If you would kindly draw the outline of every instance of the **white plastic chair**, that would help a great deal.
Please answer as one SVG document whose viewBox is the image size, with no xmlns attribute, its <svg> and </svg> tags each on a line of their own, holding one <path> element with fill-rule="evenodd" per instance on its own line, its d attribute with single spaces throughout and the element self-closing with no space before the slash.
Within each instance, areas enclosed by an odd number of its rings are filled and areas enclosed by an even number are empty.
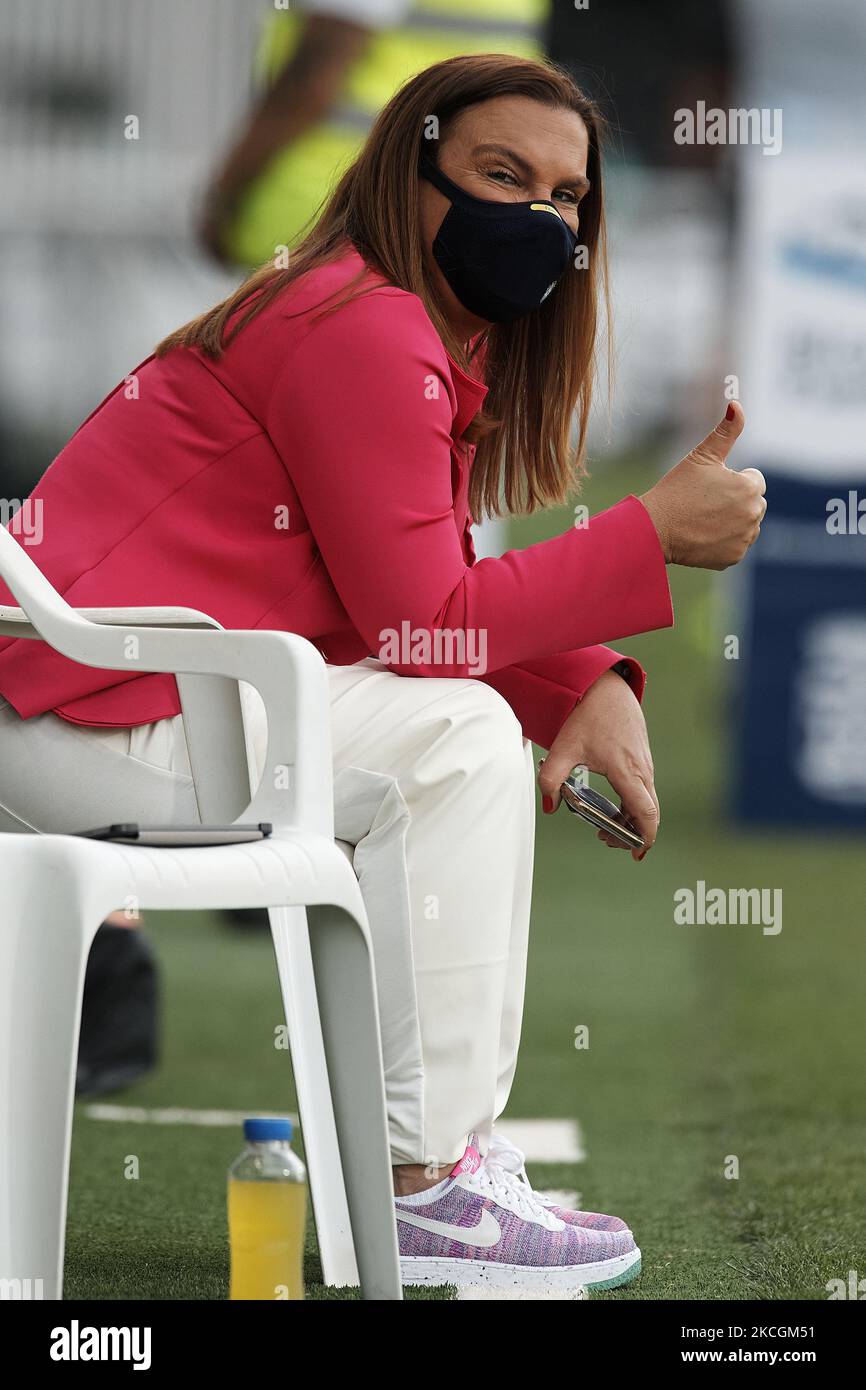
<svg viewBox="0 0 866 1390">
<path fill-rule="evenodd" d="M 334 836 L 328 684 L 323 660 L 312 644 L 288 632 L 223 630 L 209 615 L 182 608 L 72 609 L 6 529 L 0 526 L 0 575 L 22 607 L 0 607 L 0 634 L 41 639 L 80 664 L 115 670 L 176 673 L 200 814 L 205 824 L 272 822 L 272 837 L 247 844 L 179 849 L 134 847 L 64 835 L 0 835 L 0 1279 L 42 1279 L 45 1298 L 61 1298 L 73 1098 L 84 975 L 93 936 L 106 914 L 131 901 L 144 910 L 268 907 L 286 1017 L 324 1276 L 328 1284 L 360 1284 L 364 1299 L 402 1299 L 392 1190 L 378 1012 L 369 929 L 357 879 Z M 238 681 L 249 682 L 263 697 L 268 724 L 265 772 L 252 798 Z"/>
</svg>

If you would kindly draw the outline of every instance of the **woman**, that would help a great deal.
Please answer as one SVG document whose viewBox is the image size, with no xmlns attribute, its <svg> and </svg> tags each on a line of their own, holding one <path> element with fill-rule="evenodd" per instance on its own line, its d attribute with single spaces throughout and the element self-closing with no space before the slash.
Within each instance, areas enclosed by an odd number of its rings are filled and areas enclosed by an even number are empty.
<svg viewBox="0 0 866 1390">
<path fill-rule="evenodd" d="M 530 1189 L 514 1151 L 491 1135 L 514 1074 L 524 989 L 533 843 L 532 738 L 549 751 L 539 778 L 545 812 L 557 809 L 561 781 L 577 763 L 606 775 L 649 849 L 658 829 L 658 804 L 640 699 L 645 678 L 637 663 L 598 643 L 672 624 L 666 562 L 720 568 L 738 561 L 757 534 L 764 507 L 761 475 L 722 466 L 744 420 L 739 407 L 642 498 L 631 497 L 561 537 L 474 564 L 469 521 L 488 509 L 530 510 L 565 498 L 583 457 L 604 246 L 599 114 L 565 74 L 533 62 L 490 54 L 443 61 L 409 82 L 381 114 L 362 152 L 286 270 L 267 265 L 225 302 L 174 334 L 86 420 L 32 494 L 44 503 L 44 538 L 31 554 L 71 604 L 183 604 L 206 610 L 228 627 L 289 629 L 315 641 L 329 666 L 338 837 L 351 843 L 375 942 L 400 1247 L 406 1280 L 552 1289 L 626 1281 L 639 1271 L 639 1250 L 623 1220 L 548 1206 Z M 88 670 L 35 643 L 10 642 L 0 653 L 0 758 L 5 828 L 61 831 L 121 820 L 198 820 L 173 677 Z"/>
</svg>

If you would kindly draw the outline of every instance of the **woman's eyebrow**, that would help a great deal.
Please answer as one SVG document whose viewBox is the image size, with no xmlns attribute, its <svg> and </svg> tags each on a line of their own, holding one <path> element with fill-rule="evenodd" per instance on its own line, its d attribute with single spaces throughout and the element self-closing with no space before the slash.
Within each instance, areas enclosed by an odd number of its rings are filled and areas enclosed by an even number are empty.
<svg viewBox="0 0 866 1390">
<path fill-rule="evenodd" d="M 532 165 L 515 151 L 508 147 L 492 143 L 485 143 L 475 147 L 472 151 L 473 156 L 484 154 L 496 154 L 509 160 L 517 166 L 523 174 L 530 177 L 534 176 L 535 171 Z M 590 189 L 591 185 L 589 180 L 582 174 L 576 174 L 559 181 L 556 186 L 567 185 L 573 186 L 584 194 Z"/>
</svg>

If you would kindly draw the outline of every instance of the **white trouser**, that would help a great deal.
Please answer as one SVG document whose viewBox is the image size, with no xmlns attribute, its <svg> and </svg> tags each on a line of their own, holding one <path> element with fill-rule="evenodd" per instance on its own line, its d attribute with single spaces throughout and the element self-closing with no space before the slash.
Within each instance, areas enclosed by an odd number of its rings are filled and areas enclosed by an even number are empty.
<svg viewBox="0 0 866 1390">
<path fill-rule="evenodd" d="M 461 1156 L 469 1133 L 478 1132 L 483 1147 L 507 1100 L 516 1064 L 524 994 L 534 839 L 534 781 L 530 746 L 506 700 L 485 684 L 472 680 L 398 677 L 371 658 L 353 666 L 329 667 L 337 836 L 351 847 L 374 943 L 393 1162 L 449 1164 Z M 49 713 L 23 722 L 0 696 L 0 830 L 67 832 L 130 819 L 153 825 L 199 821 L 180 716 L 132 729 L 78 727 Z M 254 691 L 242 686 L 246 716 L 260 767 L 264 740 L 263 706 Z"/>
</svg>

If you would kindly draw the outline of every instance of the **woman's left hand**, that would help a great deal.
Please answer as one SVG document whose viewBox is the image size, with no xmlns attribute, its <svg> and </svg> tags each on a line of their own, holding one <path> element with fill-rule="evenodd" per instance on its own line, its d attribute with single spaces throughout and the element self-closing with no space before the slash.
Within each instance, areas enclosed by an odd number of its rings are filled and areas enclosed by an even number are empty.
<svg viewBox="0 0 866 1390">
<path fill-rule="evenodd" d="M 623 813 L 634 825 L 644 840 L 644 850 L 631 850 L 634 860 L 640 860 L 656 840 L 661 813 L 654 785 L 654 772 L 646 725 L 640 703 L 626 680 L 611 669 L 596 680 L 563 724 L 539 772 L 538 781 L 546 814 L 555 811 L 560 803 L 560 786 L 577 765 L 605 776 L 620 798 Z M 612 847 L 623 847 L 601 830 L 598 837 Z"/>
</svg>

